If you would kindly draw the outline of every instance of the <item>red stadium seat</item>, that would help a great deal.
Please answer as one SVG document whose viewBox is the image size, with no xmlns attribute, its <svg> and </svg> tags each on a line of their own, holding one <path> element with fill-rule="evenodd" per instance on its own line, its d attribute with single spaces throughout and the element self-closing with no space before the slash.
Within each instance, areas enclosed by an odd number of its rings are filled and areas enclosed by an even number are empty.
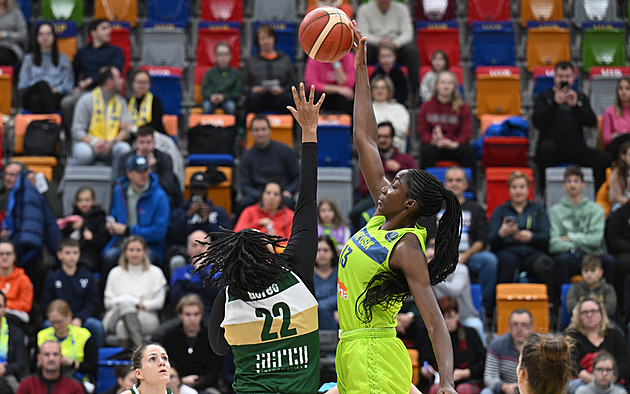
<svg viewBox="0 0 630 394">
<path fill-rule="evenodd" d="M 473 21 L 510 21 L 510 0 L 468 0 L 468 24 L 471 25 Z"/>
<path fill-rule="evenodd" d="M 460 65 L 460 56 L 459 33 L 457 27 L 457 21 L 454 22 L 441 22 L 435 23 L 419 22 L 417 32 L 417 45 L 419 52 L 421 64 L 431 65 L 430 60 L 431 54 L 437 50 L 442 50 L 447 54 L 450 65 Z"/>
<path fill-rule="evenodd" d="M 236 69 L 240 68 L 240 37 L 239 24 L 232 22 L 200 22 L 199 25 L 197 49 L 197 66 L 214 66 L 216 62 L 214 51 L 216 44 L 220 42 L 225 42 L 229 44 L 232 50 L 232 55 L 231 66 Z"/>
<path fill-rule="evenodd" d="M 454 20 L 456 17 L 456 0 L 415 0 L 414 13 L 414 20 L 417 21 L 433 21 L 431 22 Z"/>
<path fill-rule="evenodd" d="M 201 21 L 220 21 L 243 22 L 243 0 L 210 0 L 201 2 Z"/>
<path fill-rule="evenodd" d="M 507 180 L 510 174 L 516 171 L 520 171 L 526 174 L 530 180 L 529 199 L 532 200 L 534 196 L 534 181 L 533 170 L 528 167 L 490 167 L 485 169 L 486 195 L 486 207 L 487 219 L 489 220 L 495 208 L 504 203 L 509 199 L 509 193 L 507 184 Z"/>
</svg>

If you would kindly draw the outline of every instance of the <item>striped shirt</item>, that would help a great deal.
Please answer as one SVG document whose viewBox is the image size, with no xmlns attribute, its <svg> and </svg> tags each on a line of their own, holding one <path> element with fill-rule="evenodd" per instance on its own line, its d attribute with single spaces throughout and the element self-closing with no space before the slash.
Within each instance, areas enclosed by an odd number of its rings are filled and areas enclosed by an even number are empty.
<svg viewBox="0 0 630 394">
<path fill-rule="evenodd" d="M 516 350 L 510 333 L 506 333 L 493 339 L 489 346 L 487 353 L 483 378 L 485 386 L 491 388 L 494 393 L 501 393 L 501 385 L 505 383 L 517 383 L 517 368 L 519 361 L 519 351 Z"/>
</svg>

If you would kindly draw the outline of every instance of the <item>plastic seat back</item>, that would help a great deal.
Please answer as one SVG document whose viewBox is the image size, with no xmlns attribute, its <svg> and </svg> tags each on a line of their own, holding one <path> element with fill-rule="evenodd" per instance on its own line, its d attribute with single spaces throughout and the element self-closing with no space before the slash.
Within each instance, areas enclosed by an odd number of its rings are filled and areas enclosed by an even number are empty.
<svg viewBox="0 0 630 394">
<path fill-rule="evenodd" d="M 285 54 L 295 63 L 296 61 L 296 38 L 297 36 L 296 23 L 289 21 L 279 21 L 277 22 L 271 22 L 267 23 L 259 22 L 254 22 L 252 31 L 254 35 L 252 37 L 252 42 L 255 42 L 255 32 L 260 25 L 267 25 L 272 27 L 275 32 L 277 37 L 276 44 L 276 49 Z M 253 54 L 258 52 L 258 47 L 253 44 L 252 51 Z"/>
<path fill-rule="evenodd" d="M 510 21 L 510 0 L 468 0 L 468 23 L 470 26 L 473 21 Z"/>
<path fill-rule="evenodd" d="M 528 310 L 532 315 L 535 332 L 540 333 L 545 333 L 549 331 L 549 316 L 547 286 L 544 284 L 530 283 L 504 283 L 496 285 L 497 334 L 498 336 L 508 332 L 509 317 L 513 310 L 522 308 Z"/>
<path fill-rule="evenodd" d="M 477 83 L 477 97 L 476 104 L 478 117 L 484 114 L 508 114 L 521 115 L 520 72 L 518 68 L 509 66 L 501 67 L 479 66 L 476 71 Z"/>
<path fill-rule="evenodd" d="M 275 141 L 283 143 L 293 149 L 293 115 L 273 114 L 267 114 L 271 127 L 271 139 Z M 253 138 L 249 129 L 251 122 L 255 115 L 256 114 L 250 113 L 246 116 L 247 133 L 246 140 L 246 149 L 249 149 L 253 146 L 254 142 Z"/>
<path fill-rule="evenodd" d="M 582 43 L 582 68 L 584 72 L 589 73 L 592 66 L 626 66 L 626 40 L 624 24 L 621 22 L 612 22 L 584 22 L 582 25 L 582 32 L 583 36 Z"/>
<path fill-rule="evenodd" d="M 473 68 L 481 65 L 492 66 L 511 66 L 516 64 L 516 54 L 514 38 L 514 31 L 511 22 L 473 22 L 472 27 L 472 58 Z"/>
<path fill-rule="evenodd" d="M 194 72 L 194 93 L 193 95 L 195 103 L 200 103 L 203 101 L 202 92 L 202 87 L 203 79 L 206 73 L 210 68 L 209 66 L 196 66 Z"/>
<path fill-rule="evenodd" d="M 591 21 L 613 21 L 617 19 L 617 2 L 614 0 L 574 0 L 573 3 L 574 8 L 573 21 L 576 27 L 580 28 L 584 22 Z"/>
<path fill-rule="evenodd" d="M 544 21 L 563 20 L 563 0 L 521 0 L 521 24 L 524 28 L 529 21 Z"/>
<path fill-rule="evenodd" d="M 131 65 L 131 56 L 132 58 L 131 49 L 130 32 L 131 26 L 129 22 L 121 21 L 115 21 L 110 23 L 111 27 L 111 33 L 110 44 L 117 46 L 122 49 L 125 60 L 123 72 L 123 78 L 130 69 Z"/>
<path fill-rule="evenodd" d="M 181 68 L 173 67 L 142 66 L 140 69 L 147 71 L 151 77 L 151 92 L 160 98 L 162 102 L 165 114 L 180 115 L 181 111 L 182 92 L 181 83 L 183 73 Z"/>
<path fill-rule="evenodd" d="M 607 107 L 614 105 L 616 95 L 610 92 L 616 92 L 617 83 L 621 77 L 630 77 L 630 67 L 605 67 L 593 66 L 590 70 L 590 88 L 589 97 L 592 108 L 596 115 L 601 116 Z"/>
<path fill-rule="evenodd" d="M 145 65 L 163 66 L 170 67 L 184 67 L 186 64 L 186 43 L 187 39 L 184 23 L 167 23 L 145 22 L 145 28 L 143 34 L 142 56 L 141 63 Z"/>
<path fill-rule="evenodd" d="M 443 50 L 447 55 L 451 66 L 460 64 L 460 56 L 459 33 L 457 27 L 457 21 L 451 22 L 440 22 L 436 23 L 428 22 L 419 22 L 417 25 L 417 39 L 416 43 L 419 51 L 420 60 L 421 64 L 430 65 L 430 58 L 433 52 L 437 50 Z"/>
<path fill-rule="evenodd" d="M 0 66 L 0 90 L 4 94 L 0 94 L 0 113 L 5 114 L 11 114 L 12 105 L 12 101 L 13 95 L 12 96 L 13 86 L 13 76 L 14 70 L 12 66 Z"/>
<path fill-rule="evenodd" d="M 434 22 L 439 21 L 445 21 L 454 20 L 456 17 L 456 4 L 455 0 L 416 0 L 414 8 L 414 21 L 430 21 Z"/>
<path fill-rule="evenodd" d="M 214 49 L 217 43 L 224 42 L 230 45 L 232 58 L 230 64 L 234 69 L 240 69 L 240 36 L 239 23 L 231 22 L 200 22 L 199 25 L 197 47 L 196 53 L 197 61 L 197 66 L 214 66 L 216 62 Z"/>
<path fill-rule="evenodd" d="M 97 19 L 103 18 L 112 21 L 122 21 L 127 22 L 132 26 L 136 26 L 137 22 L 137 0 L 94 0 L 94 18 Z"/>
<path fill-rule="evenodd" d="M 526 62 L 528 71 L 533 72 L 536 66 L 552 66 L 561 61 L 570 61 L 570 37 L 569 30 L 565 22 L 527 22 Z"/>
<path fill-rule="evenodd" d="M 259 22 L 273 22 L 286 21 L 293 22 L 296 20 L 297 10 L 297 2 L 294 0 L 275 0 L 271 1 L 267 0 L 254 0 L 253 7 L 253 20 Z"/>
<path fill-rule="evenodd" d="M 533 170 L 528 167 L 489 167 L 485 169 L 486 195 L 486 211 L 488 220 L 489 220 L 495 208 L 504 203 L 510 198 L 507 184 L 507 180 L 510 174 L 516 171 L 524 172 L 530 178 L 530 192 L 528 198 L 533 201 L 534 193 L 534 181 Z"/>
<path fill-rule="evenodd" d="M 201 20 L 206 21 L 224 21 L 243 22 L 243 0 L 213 0 L 211 1 L 201 1 Z"/>
<path fill-rule="evenodd" d="M 211 199 L 215 205 L 223 207 L 230 215 L 232 212 L 232 187 L 233 171 L 232 167 L 224 166 L 218 166 L 217 170 L 225 174 L 226 180 L 215 186 L 210 187 L 206 196 Z M 185 187 L 184 198 L 186 199 L 190 198 L 190 179 L 195 172 L 206 172 L 207 167 L 202 166 L 189 166 L 185 168 Z"/>
<path fill-rule="evenodd" d="M 41 18 L 47 20 L 55 20 L 62 21 L 67 20 L 74 21 L 79 26 L 83 26 L 84 14 L 84 0 L 42 0 L 41 5 Z"/>
<path fill-rule="evenodd" d="M 147 21 L 163 22 L 180 23 L 185 25 L 188 24 L 190 12 L 190 0 L 148 0 L 147 5 Z"/>
</svg>

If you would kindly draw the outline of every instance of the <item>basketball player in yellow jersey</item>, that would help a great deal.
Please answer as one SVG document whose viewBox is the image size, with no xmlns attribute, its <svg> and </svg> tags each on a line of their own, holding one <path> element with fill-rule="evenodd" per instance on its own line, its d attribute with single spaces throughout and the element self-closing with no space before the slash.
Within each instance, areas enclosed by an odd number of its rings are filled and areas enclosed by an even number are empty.
<svg viewBox="0 0 630 394">
<path fill-rule="evenodd" d="M 403 300 L 411 293 L 417 305 L 427 328 L 437 359 L 440 375 L 439 394 L 455 393 L 453 377 L 453 354 L 450 337 L 431 287 L 453 272 L 458 261 L 458 247 L 460 235 L 461 208 L 455 195 L 444 187 L 438 179 L 423 170 L 401 170 L 391 182 L 385 176 L 377 145 L 377 126 L 372 107 L 366 60 L 366 41 L 352 22 L 357 41 L 355 61 L 356 76 L 353 133 L 359 156 L 360 168 L 377 207 L 374 215 L 367 224 L 348 241 L 340 257 L 338 280 L 338 308 L 341 333 L 336 359 L 339 393 L 375 393 L 407 394 L 411 386 L 411 363 L 406 349 L 395 333 L 396 317 Z M 445 202 L 445 212 L 440 221 L 436 237 L 435 258 L 428 262 L 424 250 L 426 230 L 415 224 L 421 216 L 431 216 L 439 212 Z"/>
</svg>

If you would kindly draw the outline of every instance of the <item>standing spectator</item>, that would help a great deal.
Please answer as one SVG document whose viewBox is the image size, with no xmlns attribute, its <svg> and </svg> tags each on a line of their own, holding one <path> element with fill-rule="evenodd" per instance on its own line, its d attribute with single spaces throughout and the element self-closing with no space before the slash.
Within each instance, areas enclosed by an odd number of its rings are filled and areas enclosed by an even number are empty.
<svg viewBox="0 0 630 394">
<path fill-rule="evenodd" d="M 437 160 L 453 160 L 459 162 L 461 166 L 475 169 L 476 165 L 475 153 L 469 142 L 471 137 L 472 129 L 472 116 L 470 108 L 463 100 L 459 94 L 457 78 L 449 70 L 438 73 L 434 96 L 428 101 L 423 103 L 418 114 L 418 134 L 422 143 L 421 154 L 421 168 L 433 167 Z"/>
<path fill-rule="evenodd" d="M 609 184 L 609 201 L 611 208 L 611 213 L 618 209 L 622 205 L 627 204 L 630 197 L 630 184 L 628 180 L 630 177 L 630 139 L 621 143 L 619 147 L 617 157 L 610 173 Z"/>
<path fill-rule="evenodd" d="M 339 112 L 352 115 L 353 111 L 354 85 L 355 81 L 354 58 L 353 52 L 349 52 L 337 61 L 330 63 L 320 62 L 309 57 L 307 57 L 304 75 L 304 81 L 305 85 L 310 86 L 314 85 L 317 93 L 314 99 L 318 100 L 322 93 L 326 93 L 326 99 L 321 108 L 329 112 Z"/>
<path fill-rule="evenodd" d="M 260 203 L 256 203 L 244 209 L 239 218 L 233 230 L 237 232 L 243 229 L 249 228 L 258 230 L 269 235 L 277 235 L 287 239 L 290 235 L 294 212 L 284 204 L 282 197 L 283 190 L 281 185 L 277 182 L 271 181 L 264 186 Z"/>
<path fill-rule="evenodd" d="M 615 384 L 618 375 L 617 364 L 613 356 L 609 352 L 603 351 L 599 351 L 593 362 L 593 372 L 594 378 L 589 384 L 582 386 L 577 389 L 576 394 L 627 394 L 627 391 L 623 388 Z"/>
<path fill-rule="evenodd" d="M 483 379 L 486 387 L 481 392 L 481 394 L 514 394 L 518 393 L 517 374 L 517 367 L 521 350 L 525 342 L 534 331 L 533 318 L 530 312 L 524 309 L 517 309 L 511 312 L 509 319 L 509 326 L 508 333 L 498 336 L 492 340 L 487 351 Z"/>
<path fill-rule="evenodd" d="M 33 286 L 30 279 L 25 273 L 23 269 L 16 266 L 16 254 L 14 246 L 12 242 L 4 240 L 0 242 L 0 290 L 4 293 L 6 300 L 6 307 L 4 315 L 13 323 L 17 323 L 24 327 L 30 320 L 29 314 L 32 308 L 33 298 Z"/>
<path fill-rule="evenodd" d="M 129 136 L 129 114 L 126 101 L 120 94 L 122 89 L 123 81 L 119 70 L 112 66 L 105 66 L 99 73 L 96 82 L 97 86 L 91 92 L 84 95 L 77 102 L 72 123 L 72 156 L 69 165 L 92 165 L 96 159 L 112 164 L 112 174 L 117 174 L 120 157 L 132 149 L 126 141 Z"/>
<path fill-rule="evenodd" d="M 394 99 L 400 104 L 405 105 L 408 99 L 409 81 L 407 76 L 396 61 L 397 61 L 395 48 L 388 45 L 380 45 L 378 53 L 378 64 L 371 77 L 373 81 L 375 76 L 387 76 L 391 79 L 394 86 Z"/>
<path fill-rule="evenodd" d="M 254 146 L 243 154 L 239 166 L 239 188 L 242 194 L 237 207 L 237 216 L 246 207 L 259 201 L 263 188 L 270 180 L 279 180 L 284 186 L 283 200 L 290 207 L 294 207 L 294 195 L 297 191 L 299 174 L 298 164 L 293 150 L 287 146 L 271 139 L 271 126 L 268 118 L 262 114 L 257 114 L 250 123 L 250 131 L 254 140 Z"/>
<path fill-rule="evenodd" d="M 151 84 L 151 75 L 145 70 L 138 70 L 133 74 L 132 81 L 132 94 L 129 100 L 128 109 L 130 117 L 131 129 L 134 133 L 141 127 L 148 124 L 155 130 L 163 134 L 166 134 L 162 120 L 164 113 L 163 105 L 160 98 L 150 92 Z"/>
<path fill-rule="evenodd" d="M 0 64 L 5 65 L 14 66 L 22 60 L 24 53 L 24 47 L 26 46 L 28 38 L 27 25 L 24 16 L 15 0 L 0 0 Z"/>
<path fill-rule="evenodd" d="M 21 382 L 16 394 L 84 394 L 84 390 L 82 386 L 72 379 L 62 375 L 62 357 L 60 344 L 55 340 L 51 340 L 39 345 L 39 351 L 37 356 L 38 372 L 28 377 Z"/>
<path fill-rule="evenodd" d="M 6 306 L 6 295 L 0 290 L 0 343 L 5 343 L 8 345 L 0 347 L 0 394 L 12 394 L 18 389 L 19 381 L 27 369 L 28 363 L 28 357 L 24 342 L 25 335 L 22 329 L 17 325 L 10 323 L 5 316 Z"/>
<path fill-rule="evenodd" d="M 203 78 L 202 87 L 202 93 L 203 101 L 202 106 L 204 114 L 212 114 L 220 107 L 225 113 L 234 115 L 236 113 L 237 101 L 239 100 L 241 91 L 241 72 L 231 67 L 230 64 L 232 57 L 230 45 L 225 42 L 220 42 L 216 44 L 214 49 L 216 61 L 216 66 L 207 71 Z"/>
<path fill-rule="evenodd" d="M 350 229 L 343 219 L 335 202 L 332 198 L 326 197 L 319 201 L 318 206 L 318 236 L 324 235 L 329 237 L 338 251 L 340 253 L 351 235 Z"/>
<path fill-rule="evenodd" d="M 440 72 L 449 70 L 450 66 L 447 54 L 442 50 L 436 50 L 431 54 L 430 61 L 431 70 L 429 71 L 423 76 L 420 87 L 420 97 L 423 103 L 429 101 L 434 96 L 437 79 L 437 77 Z"/>
<path fill-rule="evenodd" d="M 616 157 L 618 144 L 627 137 L 626 134 L 630 133 L 630 77 L 621 77 L 617 84 L 614 105 L 607 108 L 603 114 L 601 129 L 601 138 L 608 151 L 612 157 Z"/>
<path fill-rule="evenodd" d="M 17 88 L 22 94 L 22 100 L 24 108 L 34 113 L 54 113 L 59 111 L 61 98 L 66 95 L 72 93 L 74 78 L 72 66 L 67 55 L 59 52 L 56 34 L 52 25 L 48 22 L 44 22 L 37 27 L 32 44 L 32 52 L 25 56 L 21 66 Z"/>
<path fill-rule="evenodd" d="M 320 330 L 338 330 L 339 326 L 337 308 L 337 279 L 339 254 L 332 240 L 329 236 L 324 235 L 318 237 L 318 244 L 317 255 L 315 260 L 314 277 L 314 284 L 316 296 L 318 304 L 318 321 Z"/>
<path fill-rule="evenodd" d="M 356 17 L 357 25 L 363 36 L 367 38 L 367 48 L 368 52 L 367 63 L 371 64 L 377 62 L 378 46 L 387 45 L 395 49 L 400 62 L 406 65 L 409 71 L 412 92 L 418 90 L 418 72 L 420 64 L 419 56 L 414 37 L 413 24 L 410 10 L 406 3 L 389 0 L 374 0 L 359 6 Z"/>
<path fill-rule="evenodd" d="M 606 179 L 605 171 L 611 161 L 610 155 L 604 151 L 587 147 L 584 138 L 584 127 L 596 127 L 597 119 L 590 105 L 588 97 L 583 93 L 571 89 L 576 78 L 572 64 L 563 60 L 555 65 L 554 84 L 553 88 L 539 94 L 535 102 L 533 116 L 533 122 L 540 132 L 536 156 L 536 162 L 539 174 L 540 190 L 544 189 L 545 169 L 560 163 L 569 162 L 593 168 L 596 191 Z"/>
<path fill-rule="evenodd" d="M 394 130 L 394 135 L 393 144 L 401 153 L 407 153 L 407 139 L 409 134 L 410 120 L 410 114 L 404 105 L 397 102 L 392 102 L 395 92 L 393 81 L 388 76 L 382 75 L 373 76 L 371 83 L 372 104 L 377 124 L 387 122 L 391 123 Z"/>
<path fill-rule="evenodd" d="M 245 63 L 242 74 L 242 88 L 246 97 L 245 104 L 245 111 L 257 113 L 264 111 L 273 111 L 279 113 L 288 113 L 286 107 L 292 104 L 291 86 L 296 82 L 296 72 L 295 67 L 289 57 L 275 48 L 277 36 L 272 27 L 262 24 L 257 30 L 255 36 L 255 43 L 259 49 L 258 53 L 251 55 Z"/>
<path fill-rule="evenodd" d="M 604 307 L 609 316 L 615 316 L 617 308 L 617 297 L 614 288 L 602 278 L 603 274 L 601 259 L 597 255 L 591 254 L 586 254 L 582 261 L 582 280 L 572 285 L 566 296 L 566 308 L 570 313 L 580 301 L 588 298 L 598 300 Z"/>
</svg>

